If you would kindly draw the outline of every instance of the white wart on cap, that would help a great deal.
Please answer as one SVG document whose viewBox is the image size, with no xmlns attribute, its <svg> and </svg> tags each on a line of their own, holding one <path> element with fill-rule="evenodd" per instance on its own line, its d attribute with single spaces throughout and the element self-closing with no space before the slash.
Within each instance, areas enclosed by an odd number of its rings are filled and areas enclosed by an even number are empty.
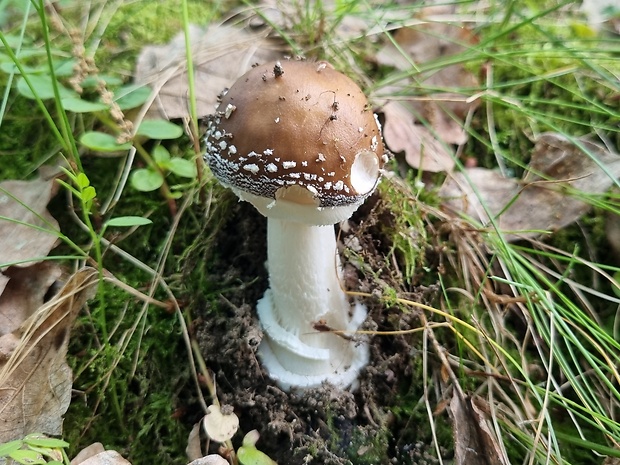
<svg viewBox="0 0 620 465">
<path fill-rule="evenodd" d="M 378 123 L 362 91 L 351 79 L 336 70 L 327 62 L 312 62 L 292 61 L 271 63 L 254 67 L 237 81 L 224 96 L 216 112 L 208 122 L 205 158 L 216 178 L 232 189 L 242 198 L 255 204 L 264 215 L 280 199 L 320 209 L 343 206 L 357 208 L 374 189 L 380 176 L 380 171 L 386 159 Z"/>
</svg>

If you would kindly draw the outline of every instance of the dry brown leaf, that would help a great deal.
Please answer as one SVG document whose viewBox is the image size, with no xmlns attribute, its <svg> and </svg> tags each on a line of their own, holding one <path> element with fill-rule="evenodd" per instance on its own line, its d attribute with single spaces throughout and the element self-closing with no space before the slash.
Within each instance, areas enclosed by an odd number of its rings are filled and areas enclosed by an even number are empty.
<svg viewBox="0 0 620 465">
<path fill-rule="evenodd" d="M 0 270 L 11 264 L 15 263 L 19 266 L 27 266 L 33 263 L 33 259 L 40 259 L 48 255 L 58 239 L 58 224 L 45 208 L 57 190 L 57 184 L 54 179 L 46 179 L 38 178 L 30 181 L 20 181 L 12 180 L 0 182 L 0 258 Z"/>
<path fill-rule="evenodd" d="M 410 109 L 407 102 L 390 101 L 381 108 L 385 119 L 383 130 L 383 136 L 391 151 L 395 153 L 404 152 L 407 163 L 411 166 L 421 170 L 433 172 L 451 171 L 455 164 L 455 155 L 448 145 L 437 140 L 430 131 L 423 125 L 414 123 Z"/>
<path fill-rule="evenodd" d="M 484 225 L 489 224 L 489 214 L 493 216 L 499 214 L 518 194 L 520 189 L 519 180 L 505 177 L 498 172 L 484 168 L 465 168 L 463 172 L 454 173 L 446 179 L 439 192 L 440 196 L 444 199 L 442 205 L 446 208 L 460 214 L 466 215 L 476 221 L 480 221 Z"/>
<path fill-rule="evenodd" d="M 450 413 L 453 421 L 454 439 L 454 465 L 509 465 L 509 461 L 503 453 L 491 428 L 487 416 L 478 404 L 482 404 L 482 399 L 469 397 L 462 399 L 455 390 L 454 394 L 450 403 Z"/>
<path fill-rule="evenodd" d="M 195 424 L 189 434 L 188 438 L 188 442 L 186 448 L 186 454 L 189 460 L 192 461 L 199 459 L 203 456 L 201 440 L 200 439 L 200 434 L 201 422 Z"/>
<path fill-rule="evenodd" d="M 396 100 L 390 96 L 410 93 L 406 88 L 416 87 L 444 89 L 478 87 L 478 79 L 460 64 L 452 64 L 418 75 L 415 80 L 406 79 L 395 85 L 382 89 L 378 93 L 387 104 L 382 105 L 381 111 L 386 113 L 384 140 L 393 152 L 404 151 L 407 161 L 412 167 L 428 171 L 450 171 L 454 166 L 454 157 L 447 148 L 447 144 L 464 144 L 467 140 L 467 134 L 463 129 L 462 122 L 469 111 L 478 107 L 478 100 L 471 102 L 461 93 L 436 91 L 422 98 L 406 98 L 401 96 Z M 437 22 L 425 22 L 414 27 L 401 28 L 394 33 L 394 43 L 389 42 L 376 54 L 376 61 L 380 64 L 411 72 L 413 62 L 415 66 L 462 53 L 477 40 L 469 29 L 438 20 L 442 14 L 452 15 L 454 6 L 441 6 L 422 9 L 419 16 L 421 20 L 433 16 Z M 399 105 L 399 119 L 388 114 L 397 112 L 388 106 L 393 103 Z M 440 139 L 433 147 L 427 139 L 436 137 Z M 426 122 L 433 131 L 429 131 L 422 123 Z M 428 151 L 431 145 L 433 152 L 429 157 Z M 396 123 L 399 128 L 390 128 Z M 428 163 L 429 158 L 437 161 Z"/>
<path fill-rule="evenodd" d="M 606 237 L 615 256 L 616 260 L 620 260 L 620 215 L 610 212 L 606 215 L 605 228 Z"/>
<path fill-rule="evenodd" d="M 44 298 L 50 288 L 61 277 L 61 270 L 55 263 L 47 261 L 35 264 L 25 268 L 14 266 L 7 269 L 0 276 L 6 279 L 7 283 L 0 296 L 0 336 L 11 333 L 15 330 L 29 317 L 35 313 L 44 302 Z"/>
<path fill-rule="evenodd" d="M 1 273 L 0 274 L 0 296 L 1 296 L 5 289 L 9 281 L 9 277 L 6 276 Z M 4 331 L 5 332 L 3 328 L 5 327 L 6 321 L 2 321 L 2 313 L 0 310 L 0 335 L 2 335 Z"/>
<path fill-rule="evenodd" d="M 188 444 L 186 448 L 186 453 L 190 461 L 190 465 L 228 465 L 228 462 L 221 456 L 216 454 L 212 454 L 205 456 L 203 456 L 200 438 L 200 431 L 202 422 L 194 424 L 188 438 Z"/>
<path fill-rule="evenodd" d="M 577 220 L 590 209 L 590 205 L 572 194 L 578 192 L 588 194 L 601 194 L 608 190 L 620 173 L 620 156 L 607 150 L 603 147 L 583 139 L 576 140 L 579 146 L 560 134 L 546 133 L 539 137 L 533 151 L 528 171 L 522 180 L 507 178 L 494 171 L 481 168 L 466 169 L 461 173 L 456 173 L 447 179 L 440 191 L 440 196 L 444 198 L 443 206 L 459 214 L 464 214 L 485 225 L 489 224 L 489 218 L 493 217 L 508 241 L 536 237 L 546 231 L 555 231 Z"/>
<path fill-rule="evenodd" d="M 252 64 L 280 59 L 282 55 L 275 43 L 266 38 L 266 32 L 256 33 L 232 26 L 212 25 L 205 30 L 193 26 L 191 30 L 192 55 L 195 74 L 195 86 L 197 94 L 197 112 L 199 117 L 213 113 L 217 103 L 218 95 L 244 73 L 251 68 Z M 144 47 L 138 57 L 135 74 L 135 82 L 142 84 L 147 84 L 154 89 L 155 99 L 150 111 L 169 119 L 189 116 L 189 92 L 184 38 L 183 34 L 178 34 L 168 45 Z"/>
<path fill-rule="evenodd" d="M 84 268 L 74 274 L 56 296 L 41 307 L 15 330 L 0 337 L 0 425 L 0 443 L 20 438 L 35 431 L 53 436 L 60 435 L 62 431 L 62 417 L 68 407 L 71 395 L 71 371 L 65 361 L 70 330 L 73 322 L 84 303 L 92 294 L 98 275 L 96 271 L 90 268 Z"/>
</svg>

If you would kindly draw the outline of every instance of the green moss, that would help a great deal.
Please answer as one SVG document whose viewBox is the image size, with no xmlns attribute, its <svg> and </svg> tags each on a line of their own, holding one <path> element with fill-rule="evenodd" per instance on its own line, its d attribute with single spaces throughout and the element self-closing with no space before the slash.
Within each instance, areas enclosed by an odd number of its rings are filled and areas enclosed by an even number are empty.
<svg viewBox="0 0 620 465">
<path fill-rule="evenodd" d="M 106 286 L 104 307 L 109 327 L 118 326 L 109 343 L 102 351 L 94 342 L 93 333 L 99 332 L 86 317 L 80 319 L 72 336 L 69 360 L 77 374 L 73 388 L 82 395 L 74 398 L 65 419 L 65 438 L 71 443 L 71 455 L 92 442 L 99 441 L 109 448 L 116 449 L 134 463 L 184 464 L 184 451 L 191 424 L 199 419 L 187 412 L 200 411 L 194 404 L 195 397 L 190 379 L 187 356 L 176 317 L 159 309 L 150 308 L 145 314 L 137 313 L 142 305 L 117 288 Z M 132 278 L 125 277 L 131 286 L 140 287 L 140 273 L 134 272 Z M 95 315 L 99 302 L 96 298 L 90 305 Z"/>
<path fill-rule="evenodd" d="M 337 417 L 328 410 L 326 421 L 329 433 L 329 439 L 326 444 L 329 450 L 339 456 L 348 458 L 353 465 L 367 465 L 385 463 L 389 458 L 389 451 L 388 451 L 391 434 L 387 426 L 380 428 L 368 426 L 363 426 L 352 424 L 347 420 Z M 318 456 L 318 451 L 313 446 L 308 449 L 310 454 L 314 456 Z"/>
<path fill-rule="evenodd" d="M 356 465 L 371 465 L 384 463 L 388 460 L 389 456 L 388 452 L 389 442 L 391 435 L 387 427 L 376 432 L 376 429 L 360 428 L 356 428 L 353 432 L 348 449 L 348 456 L 352 463 Z"/>
<path fill-rule="evenodd" d="M 438 201 L 435 192 L 426 190 L 421 180 L 410 177 L 406 179 L 404 184 L 387 180 L 379 184 L 378 191 L 381 200 L 377 204 L 371 221 L 376 222 L 376 227 L 370 231 L 378 238 L 385 238 L 380 240 L 385 261 L 380 267 L 372 267 L 376 270 L 380 268 L 385 272 L 392 274 L 395 280 L 395 286 L 399 287 L 404 283 L 418 284 L 426 279 L 423 271 L 428 259 L 427 254 L 430 241 L 427 232 L 426 215 L 421 207 L 425 204 L 434 204 Z M 394 264 L 398 264 L 398 270 L 394 269 Z"/>
<path fill-rule="evenodd" d="M 1 127 L 0 164 L 0 179 L 26 179 L 32 176 L 39 166 L 49 161 L 56 153 L 55 148 L 57 143 L 42 121 L 42 116 L 34 101 L 18 96 L 11 96 Z M 0 74 L 0 80 L 5 76 Z M 2 86 L 2 81 L 0 81 L 0 89 Z"/>
</svg>

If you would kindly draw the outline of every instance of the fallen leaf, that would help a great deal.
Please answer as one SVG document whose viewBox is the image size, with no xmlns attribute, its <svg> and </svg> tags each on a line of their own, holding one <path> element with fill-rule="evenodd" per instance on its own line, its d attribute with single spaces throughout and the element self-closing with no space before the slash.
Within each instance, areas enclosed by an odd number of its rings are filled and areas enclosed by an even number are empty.
<svg viewBox="0 0 620 465">
<path fill-rule="evenodd" d="M 498 172 L 490 169 L 474 167 L 465 169 L 461 172 L 451 174 L 446 180 L 438 193 L 443 199 L 442 206 L 449 210 L 469 217 L 475 221 L 480 221 L 485 227 L 489 222 L 489 216 L 493 217 L 503 211 L 510 201 L 514 200 L 519 193 L 520 187 L 520 180 L 505 177 Z"/>
<path fill-rule="evenodd" d="M 478 79 L 458 63 L 435 67 L 377 91 L 375 99 L 381 102 L 379 111 L 385 113 L 384 140 L 392 152 L 404 151 L 407 163 L 414 168 L 432 172 L 451 171 L 455 165 L 454 156 L 448 145 L 453 144 L 459 145 L 467 142 L 467 134 L 463 128 L 463 121 L 468 112 L 475 109 L 479 104 L 478 100 L 469 101 L 468 96 L 455 89 L 469 89 L 478 87 Z M 376 55 L 376 63 L 410 73 L 415 65 L 424 68 L 424 64 L 461 54 L 476 42 L 476 38 L 469 29 L 441 19 L 443 15 L 453 16 L 455 5 L 424 7 L 418 15 L 421 24 L 396 30 L 392 42 L 388 42 Z M 428 89 L 427 93 L 418 97 L 411 96 L 411 89 Z M 440 139 L 433 144 L 430 139 Z"/>
<path fill-rule="evenodd" d="M 455 390 L 454 394 L 450 403 L 450 413 L 452 418 L 454 434 L 454 465 L 509 465 L 509 462 L 502 451 L 483 411 L 477 404 L 482 399 L 469 397 L 462 399 Z"/>
<path fill-rule="evenodd" d="M 408 107 L 408 102 L 391 101 L 384 104 L 380 111 L 384 114 L 383 136 L 391 151 L 395 153 L 404 152 L 407 163 L 411 166 L 424 171 L 434 172 L 451 171 L 455 164 L 455 155 L 453 150 L 445 143 L 440 142 L 424 125 L 414 123 L 411 111 Z"/>
<path fill-rule="evenodd" d="M 62 417 L 69 405 L 71 394 L 71 371 L 65 360 L 70 330 L 73 322 L 84 303 L 92 294 L 98 278 L 97 272 L 90 268 L 84 268 L 71 276 L 63 288 L 49 301 L 43 305 L 14 331 L 0 337 L 0 426 L 0 443 L 20 438 L 34 432 L 43 433 L 50 436 L 59 436 L 62 431 Z"/>
<path fill-rule="evenodd" d="M 610 212 L 606 214 L 605 223 L 605 229 L 606 237 L 615 256 L 617 261 L 620 261 L 620 215 L 614 212 Z"/>
<path fill-rule="evenodd" d="M 607 457 L 606 457 L 602 464 L 603 465 L 620 465 L 620 458 L 616 457 L 609 456 Z"/>
<path fill-rule="evenodd" d="M 186 448 L 186 454 L 189 460 L 193 461 L 203 457 L 203 455 L 200 438 L 200 423 L 196 423 L 193 427 L 189 434 L 188 438 L 188 442 Z"/>
<path fill-rule="evenodd" d="M 233 26 L 212 25 L 204 29 L 193 26 L 190 32 L 197 105 L 197 112 L 199 117 L 213 113 L 217 104 L 218 95 L 249 69 L 254 63 L 271 61 L 282 58 L 282 53 L 277 51 L 277 46 L 267 38 L 267 32 L 253 32 Z M 189 116 L 189 93 L 184 34 L 180 33 L 169 44 L 161 46 L 148 46 L 143 48 L 137 60 L 135 75 L 135 82 L 148 85 L 155 91 L 155 99 L 149 111 L 167 119 L 180 118 Z"/>
<path fill-rule="evenodd" d="M 57 184 L 54 178 L 50 179 L 39 178 L 29 181 L 20 181 L 12 180 L 0 182 L 0 236 L 2 243 L 0 250 L 0 271 L 12 264 L 19 266 L 27 266 L 45 257 L 54 246 L 58 239 L 58 224 L 46 209 L 47 205 L 57 190 Z"/>
<path fill-rule="evenodd" d="M 61 276 L 61 268 L 53 262 L 48 261 L 35 264 L 24 268 L 15 266 L 8 267 L 0 277 L 6 280 L 5 286 L 0 295 L 0 336 L 12 333 L 29 317 L 35 313 L 44 302 L 45 296 Z"/>
<path fill-rule="evenodd" d="M 203 422 L 205 429 L 209 438 L 217 442 L 224 442 L 232 438 L 236 432 L 239 426 L 239 419 L 230 407 L 225 406 L 221 408 L 217 405 L 212 405 L 207 408 L 207 415 L 204 417 Z"/>
<path fill-rule="evenodd" d="M 486 226 L 492 217 L 508 241 L 536 237 L 548 231 L 552 232 L 570 224 L 578 219 L 592 207 L 579 196 L 583 194 L 594 195 L 603 193 L 609 189 L 620 174 L 620 156 L 599 145 L 580 138 L 574 142 L 559 134 L 545 133 L 540 136 L 535 145 L 528 170 L 522 180 L 505 177 L 494 171 L 481 168 L 466 169 L 447 178 L 439 193 L 444 200 L 442 205 L 445 209 L 470 217 Z"/>
</svg>

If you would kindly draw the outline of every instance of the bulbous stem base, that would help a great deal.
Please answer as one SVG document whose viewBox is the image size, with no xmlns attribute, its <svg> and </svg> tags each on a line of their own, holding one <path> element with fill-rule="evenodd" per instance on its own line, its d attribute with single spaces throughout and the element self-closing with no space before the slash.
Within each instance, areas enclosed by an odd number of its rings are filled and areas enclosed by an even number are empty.
<svg viewBox="0 0 620 465">
<path fill-rule="evenodd" d="M 366 308 L 358 303 L 351 305 L 342 287 L 340 265 L 333 226 L 315 226 L 268 218 L 268 260 L 270 287 L 257 305 L 257 311 L 265 336 L 259 348 L 259 355 L 272 378 L 285 390 L 295 387 L 304 388 L 317 387 L 326 381 L 341 388 L 355 387 L 358 372 L 368 363 L 369 351 L 365 340 L 350 333 L 346 336 L 314 329 L 314 325 L 319 322 L 338 330 L 355 331 L 366 317 Z"/>
</svg>

